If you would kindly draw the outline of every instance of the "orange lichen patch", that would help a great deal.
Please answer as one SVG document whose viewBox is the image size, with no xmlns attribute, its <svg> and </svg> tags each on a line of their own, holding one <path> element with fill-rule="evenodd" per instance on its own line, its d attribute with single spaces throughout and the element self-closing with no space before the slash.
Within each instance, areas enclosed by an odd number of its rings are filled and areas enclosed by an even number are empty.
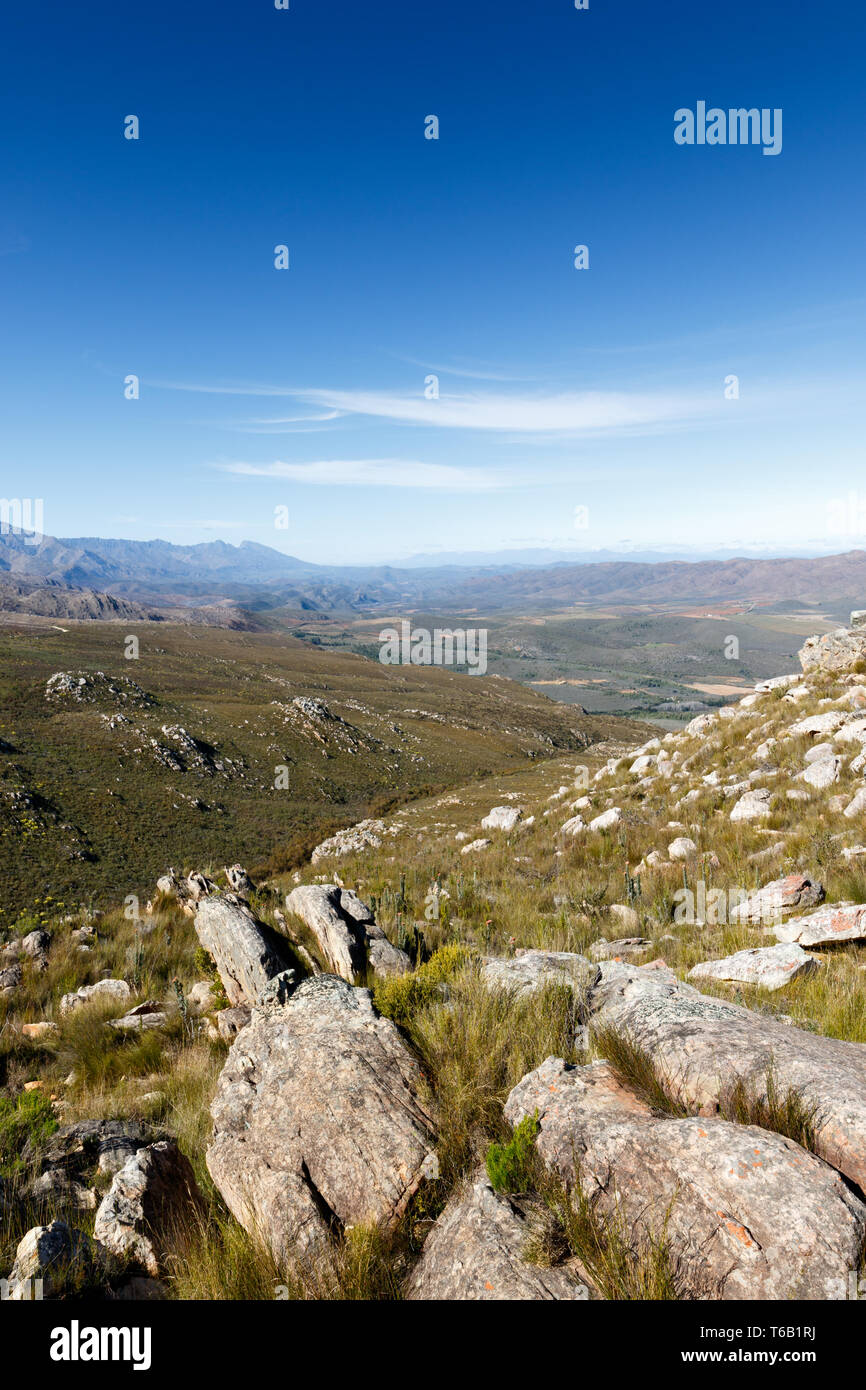
<svg viewBox="0 0 866 1390">
<path fill-rule="evenodd" d="M 755 1243 L 747 1230 L 744 1226 L 725 1215 L 722 1211 L 717 1213 L 722 1220 L 729 1233 L 742 1244 L 747 1247 L 752 1247 Z"/>
<path fill-rule="evenodd" d="M 492 1292 L 493 1287 L 492 1283 L 489 1281 L 485 1281 L 485 1289 Z"/>
<path fill-rule="evenodd" d="M 703 1138 L 707 1137 L 707 1131 L 703 1130 L 704 1129 L 699 1129 L 698 1131 L 698 1135 Z"/>
</svg>

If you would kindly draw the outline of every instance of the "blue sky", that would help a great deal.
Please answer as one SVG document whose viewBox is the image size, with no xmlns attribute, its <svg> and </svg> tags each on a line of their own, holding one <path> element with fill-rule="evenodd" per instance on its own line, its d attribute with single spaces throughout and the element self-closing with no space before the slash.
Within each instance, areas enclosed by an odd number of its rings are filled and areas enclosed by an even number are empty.
<svg viewBox="0 0 866 1390">
<path fill-rule="evenodd" d="M 47 533 L 195 541 L 252 539 L 322 563 L 395 560 L 423 551 L 660 546 L 840 550 L 866 543 L 864 442 L 864 9 L 851 3 L 799 4 L 740 0 L 714 7 L 591 0 L 588 12 L 565 0 L 400 4 L 385 0 L 293 0 L 287 12 L 265 0 L 204 4 L 65 4 L 50 0 L 3 19 L 0 243 L 3 496 L 43 498 Z M 697 104 L 783 109 L 783 151 L 773 158 L 755 146 L 676 146 L 673 112 Z M 140 140 L 122 138 L 126 115 L 140 117 Z M 274 269 L 274 246 L 289 246 L 290 270 Z M 123 398 L 127 374 L 141 378 L 140 400 Z M 589 246 L 589 269 L 574 270 L 574 245 Z M 425 116 L 439 117 L 440 140 L 424 139 Z M 439 400 L 423 396 L 429 374 L 439 375 Z M 728 375 L 739 377 L 739 400 L 724 398 Z M 288 529 L 274 527 L 275 507 L 288 507 Z"/>
</svg>

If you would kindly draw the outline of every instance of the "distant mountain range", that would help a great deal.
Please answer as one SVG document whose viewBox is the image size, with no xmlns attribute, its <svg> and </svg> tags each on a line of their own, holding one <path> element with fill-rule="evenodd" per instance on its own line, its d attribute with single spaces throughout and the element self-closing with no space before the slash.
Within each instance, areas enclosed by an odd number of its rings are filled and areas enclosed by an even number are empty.
<svg viewBox="0 0 866 1390">
<path fill-rule="evenodd" d="M 243 625 L 243 613 L 262 614 L 279 609 L 330 612 L 370 612 L 406 608 L 461 612 L 567 607 L 577 603 L 633 604 L 683 602 L 711 603 L 734 599 L 766 605 L 789 603 L 866 606 L 866 551 L 852 551 L 841 555 L 789 558 L 738 557 L 697 561 L 666 558 L 653 561 L 618 558 L 587 563 L 435 565 L 401 568 L 316 565 L 248 540 L 236 546 L 220 541 L 191 545 L 94 538 L 34 539 L 11 530 L 0 536 L 0 610 L 57 616 L 131 619 L 162 616 Z"/>
</svg>

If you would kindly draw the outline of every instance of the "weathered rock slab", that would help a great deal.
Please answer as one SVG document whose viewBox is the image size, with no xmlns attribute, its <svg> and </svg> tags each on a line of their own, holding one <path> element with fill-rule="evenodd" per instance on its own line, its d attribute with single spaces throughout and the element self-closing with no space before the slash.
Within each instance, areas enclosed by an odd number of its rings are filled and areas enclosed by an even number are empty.
<svg viewBox="0 0 866 1390">
<path fill-rule="evenodd" d="M 495 1192 L 482 1168 L 465 1190 L 452 1197 L 428 1236 L 408 1284 L 406 1296 L 409 1301 L 428 1300 L 469 1301 L 588 1300 L 589 1289 L 560 1268 L 544 1268 L 526 1261 L 525 1253 L 533 1232 L 520 1206 L 506 1196 Z"/>
<path fill-rule="evenodd" d="M 777 946 L 748 949 L 737 952 L 723 959 L 698 963 L 689 972 L 689 979 L 715 979 L 750 984 L 769 990 L 776 990 L 785 986 L 795 979 L 819 969 L 819 963 L 799 946 L 792 943 L 783 943 Z"/>
<path fill-rule="evenodd" d="M 405 952 L 392 945 L 375 921 L 370 908 L 353 892 L 334 885 L 304 885 L 296 888 L 286 897 L 286 908 L 300 918 L 315 938 L 327 967 L 350 982 L 364 974 L 368 968 L 378 974 L 393 975 L 406 973 L 412 966 Z"/>
<path fill-rule="evenodd" d="M 807 916 L 795 918 L 773 928 L 779 942 L 796 943 L 801 947 L 816 947 L 866 939 L 866 905 L 849 903 L 826 904 L 816 912 Z"/>
<path fill-rule="evenodd" d="M 780 1023 L 736 1004 L 702 995 L 695 988 L 663 974 L 620 963 L 601 963 L 589 1000 L 592 1025 L 623 1031 L 651 1056 L 661 1074 L 698 1109 L 712 1113 L 725 1089 L 738 1076 L 757 1096 L 765 1096 L 769 1072 L 779 1093 L 794 1090 L 816 1109 L 817 1145 L 822 1156 L 862 1188 L 866 1188 L 866 1045 L 826 1037 Z"/>
<path fill-rule="evenodd" d="M 586 988 L 594 977 L 596 971 L 587 958 L 576 953 L 535 950 L 518 950 L 512 958 L 486 957 L 482 961 L 481 977 L 486 987 L 497 990 L 513 990 L 516 994 L 533 993 L 553 983 L 580 989 Z"/>
<path fill-rule="evenodd" d="M 173 1223 L 202 1200 L 191 1166 L 174 1141 L 161 1141 L 139 1149 L 114 1175 L 111 1185 L 96 1214 L 94 1225 L 94 1238 L 112 1254 L 140 1265 L 152 1276 L 158 1275 L 163 1256 L 164 1241 Z"/>
<path fill-rule="evenodd" d="M 778 921 L 785 912 L 816 905 L 823 901 L 825 894 L 823 886 L 805 875 L 795 873 L 772 881 L 731 909 L 730 918 L 731 922 L 767 922 Z"/>
<path fill-rule="evenodd" d="M 331 1229 L 369 1222 L 391 1222 L 399 1217 L 422 1181 L 436 1171 L 434 1122 L 422 1098 L 422 1073 L 391 1022 L 374 1013 L 370 991 L 354 988 L 335 976 L 321 975 L 305 981 L 283 1006 L 254 1010 L 251 1022 L 233 1043 L 211 1107 L 215 1133 L 207 1153 L 208 1170 L 235 1217 L 247 1230 L 260 1232 L 279 1256 L 300 1252 L 326 1238 Z"/>
<path fill-rule="evenodd" d="M 202 945 L 215 960 L 229 1003 L 235 1006 L 255 1004 L 270 979 L 290 968 L 292 964 L 288 943 L 272 928 L 256 920 L 250 910 L 217 894 L 201 899 L 194 920 L 196 932 Z"/>
<path fill-rule="evenodd" d="M 866 1228 L 866 1207 L 828 1165 L 790 1140 L 754 1126 L 737 1125 L 715 1118 L 659 1118 L 618 1083 L 606 1062 L 574 1068 L 557 1058 L 550 1058 L 513 1088 L 505 1108 L 506 1117 L 514 1126 L 525 1116 L 538 1114 L 538 1154 L 571 1186 L 578 1176 L 603 1215 L 619 1217 L 636 1236 L 664 1234 L 694 1296 L 717 1299 L 823 1300 L 844 1297 L 849 1275 L 858 1268 L 860 1247 Z"/>
</svg>

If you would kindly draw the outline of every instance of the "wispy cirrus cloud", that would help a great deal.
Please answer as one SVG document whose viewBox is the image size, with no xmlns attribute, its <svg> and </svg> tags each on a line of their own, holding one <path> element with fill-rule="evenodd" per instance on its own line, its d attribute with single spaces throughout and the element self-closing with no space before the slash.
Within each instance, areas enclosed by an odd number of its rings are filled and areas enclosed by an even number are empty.
<svg viewBox="0 0 866 1390">
<path fill-rule="evenodd" d="M 496 393 L 444 394 L 435 400 L 383 392 L 316 389 L 298 394 L 308 403 L 331 408 L 346 414 L 442 428 L 536 434 L 591 435 L 679 425 L 719 410 L 719 397 L 594 391 L 536 395 Z"/>
<path fill-rule="evenodd" d="M 345 486 L 431 489 L 460 492 L 486 491 L 508 486 L 520 481 L 497 470 L 426 463 L 415 460 L 397 459 L 359 459 L 355 460 L 326 460 L 295 463 L 276 461 L 268 463 L 254 463 L 243 461 L 222 462 L 214 465 L 222 471 L 239 475 L 281 479 L 313 486 Z"/>
<path fill-rule="evenodd" d="M 258 417 L 232 422 L 232 428 L 251 433 L 300 432 L 350 416 L 428 427 L 532 436 L 594 436 L 680 428 L 716 414 L 721 408 L 721 392 L 606 391 L 602 390 L 544 392 L 506 391 L 444 392 L 436 399 L 427 399 L 423 392 L 401 393 L 389 391 L 291 387 L 251 384 L 205 385 L 153 382 L 156 387 L 218 395 L 284 397 L 317 413 Z"/>
</svg>

